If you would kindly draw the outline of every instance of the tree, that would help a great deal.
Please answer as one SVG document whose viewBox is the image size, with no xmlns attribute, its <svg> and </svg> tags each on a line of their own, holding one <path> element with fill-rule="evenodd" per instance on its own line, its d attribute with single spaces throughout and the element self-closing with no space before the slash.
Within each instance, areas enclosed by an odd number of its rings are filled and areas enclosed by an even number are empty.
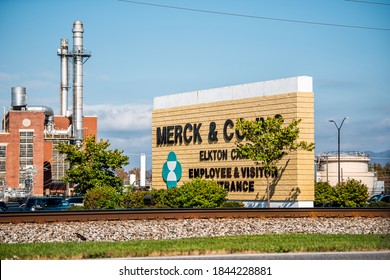
<svg viewBox="0 0 390 280">
<path fill-rule="evenodd" d="M 129 171 L 129 174 L 132 174 L 136 175 L 136 180 L 140 180 L 140 168 L 136 167 Z"/>
<path fill-rule="evenodd" d="M 387 162 L 384 168 L 384 175 L 380 179 L 384 181 L 385 189 L 385 193 L 390 193 L 390 162 Z"/>
<path fill-rule="evenodd" d="M 95 137 L 94 136 L 84 139 L 83 147 L 66 143 L 61 143 L 58 147 L 59 154 L 66 154 L 66 159 L 70 164 L 70 169 L 66 171 L 65 177 L 62 179 L 66 182 L 76 183 L 75 191 L 83 195 L 90 189 L 96 186 L 110 186 L 118 190 L 120 190 L 123 185 L 123 180 L 117 177 L 115 171 L 123 166 L 129 163 L 127 156 L 123 156 L 123 151 L 113 150 L 109 150 L 108 147 L 110 146 L 109 141 L 102 141 L 96 142 Z"/>
<path fill-rule="evenodd" d="M 385 193 L 386 193 L 390 192 L 390 162 L 387 162 L 385 166 L 383 168 L 380 163 L 374 163 L 372 167 L 374 172 L 376 172 L 378 180 L 384 181 L 384 183 Z"/>
<path fill-rule="evenodd" d="M 273 174 L 277 174 L 277 165 L 279 161 L 293 151 L 300 149 L 311 151 L 314 149 L 314 143 L 308 143 L 304 141 L 298 142 L 299 134 L 299 130 L 298 126 L 302 119 L 294 119 L 289 125 L 283 125 L 284 121 L 282 117 L 278 116 L 273 118 L 269 117 L 267 119 L 253 120 L 238 119 L 236 123 L 236 129 L 240 131 L 245 138 L 245 142 L 236 142 L 237 150 L 243 157 L 253 160 L 257 165 L 261 165 L 264 169 L 267 182 L 267 206 L 270 207 L 270 184 L 269 177 Z"/>
<path fill-rule="evenodd" d="M 123 168 L 119 168 L 115 170 L 116 177 L 121 178 L 125 184 L 127 177 L 128 179 L 128 175 L 126 171 Z"/>
</svg>

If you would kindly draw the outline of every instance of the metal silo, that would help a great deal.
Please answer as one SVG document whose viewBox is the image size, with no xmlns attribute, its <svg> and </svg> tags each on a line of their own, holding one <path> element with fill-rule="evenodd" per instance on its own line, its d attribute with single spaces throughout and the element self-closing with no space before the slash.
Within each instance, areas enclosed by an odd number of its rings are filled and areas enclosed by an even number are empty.
<svg viewBox="0 0 390 280">
<path fill-rule="evenodd" d="M 27 97 L 26 88 L 24 87 L 12 87 L 11 90 L 11 106 L 13 110 L 25 110 L 25 109 L 27 105 Z"/>
</svg>

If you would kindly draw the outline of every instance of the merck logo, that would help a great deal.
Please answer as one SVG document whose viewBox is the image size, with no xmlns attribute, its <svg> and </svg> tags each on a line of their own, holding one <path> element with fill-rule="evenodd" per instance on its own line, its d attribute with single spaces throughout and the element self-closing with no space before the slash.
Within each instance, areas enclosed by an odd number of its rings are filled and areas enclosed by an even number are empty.
<svg viewBox="0 0 390 280">
<path fill-rule="evenodd" d="M 163 166 L 162 173 L 163 179 L 165 180 L 168 190 L 177 186 L 177 182 L 179 181 L 182 175 L 182 167 L 180 163 L 177 159 L 175 152 L 170 152 L 168 155 L 167 161 L 165 162 Z"/>
</svg>

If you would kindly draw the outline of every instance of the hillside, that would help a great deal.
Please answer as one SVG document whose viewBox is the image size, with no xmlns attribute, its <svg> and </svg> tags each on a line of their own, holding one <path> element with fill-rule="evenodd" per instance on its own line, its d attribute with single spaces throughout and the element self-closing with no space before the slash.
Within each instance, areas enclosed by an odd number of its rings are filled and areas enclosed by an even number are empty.
<svg viewBox="0 0 390 280">
<path fill-rule="evenodd" d="M 385 163 L 390 163 L 390 150 L 386 150 L 386 151 L 376 153 L 371 151 L 366 151 L 370 156 L 371 161 L 370 162 L 371 164 L 378 163 L 383 167 L 387 164 Z"/>
</svg>

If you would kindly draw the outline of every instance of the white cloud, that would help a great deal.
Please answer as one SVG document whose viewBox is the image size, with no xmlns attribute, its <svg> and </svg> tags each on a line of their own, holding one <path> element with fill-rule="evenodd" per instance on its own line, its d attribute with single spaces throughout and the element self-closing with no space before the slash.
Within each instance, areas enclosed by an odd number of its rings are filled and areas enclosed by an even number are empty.
<svg viewBox="0 0 390 280">
<path fill-rule="evenodd" d="M 101 139 L 108 140 L 110 144 L 110 150 L 117 149 L 124 152 L 124 155 L 128 156 L 130 161 L 129 165 L 124 168 L 130 170 L 135 167 L 139 167 L 139 158 L 141 153 L 145 153 L 147 156 L 147 169 L 151 169 L 151 161 L 152 137 L 150 131 L 134 132 L 124 132 L 114 133 L 109 131 L 104 133 L 98 133 L 98 138 Z"/>
<path fill-rule="evenodd" d="M 0 72 L 0 81 L 8 81 L 13 80 L 18 78 L 18 76 L 3 72 Z"/>
<path fill-rule="evenodd" d="M 386 118 L 382 120 L 381 123 L 385 129 L 390 129 L 390 118 Z"/>
<path fill-rule="evenodd" d="M 55 79 L 59 79 L 59 73 L 55 72 L 48 71 L 44 71 L 44 72 L 39 73 L 39 76 L 44 78 Z"/>
<path fill-rule="evenodd" d="M 50 81 L 40 80 L 29 80 L 31 81 L 26 81 L 23 86 L 27 88 L 27 91 L 32 90 L 40 90 L 45 89 L 58 87 L 58 84 L 56 84 Z"/>
<path fill-rule="evenodd" d="M 108 75 L 104 74 L 100 75 L 99 74 L 96 78 L 97 80 L 102 81 L 110 81 L 111 79 L 112 78 Z"/>
<path fill-rule="evenodd" d="M 122 132 L 140 131 L 145 130 L 150 130 L 151 126 L 152 106 L 145 104 L 124 104 L 120 105 L 106 104 L 101 104 L 97 105 L 84 105 L 84 111 L 85 115 L 98 115 L 98 131 L 107 132 L 111 131 Z"/>
<path fill-rule="evenodd" d="M 111 136 L 107 135 L 112 148 L 117 148 L 117 149 L 125 151 L 127 153 L 151 153 L 151 133 L 149 134 L 140 135 L 134 136 L 129 135 L 117 136 Z"/>
</svg>

